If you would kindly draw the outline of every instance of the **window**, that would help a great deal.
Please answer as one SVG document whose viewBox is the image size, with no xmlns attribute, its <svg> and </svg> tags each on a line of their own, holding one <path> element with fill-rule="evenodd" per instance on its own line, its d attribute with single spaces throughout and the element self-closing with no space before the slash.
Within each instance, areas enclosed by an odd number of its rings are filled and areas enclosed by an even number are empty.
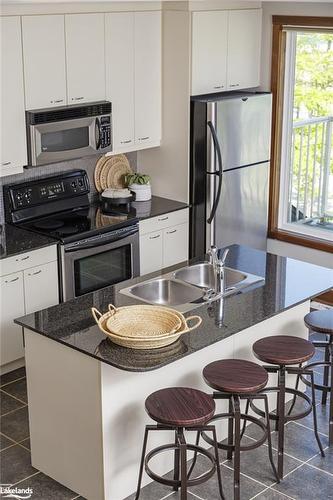
<svg viewBox="0 0 333 500">
<path fill-rule="evenodd" d="M 274 101 L 273 120 L 273 137 L 271 193 L 272 197 L 270 208 L 270 236 L 276 238 L 325 250 L 333 250 L 333 156 L 332 152 L 333 138 L 333 21 L 325 17 L 325 24 L 330 23 L 332 28 L 320 25 L 320 18 L 302 18 L 302 23 L 298 23 L 299 18 L 285 18 L 277 15 L 273 20 L 273 34 L 272 88 Z M 310 19 L 310 27 L 306 26 Z"/>
</svg>

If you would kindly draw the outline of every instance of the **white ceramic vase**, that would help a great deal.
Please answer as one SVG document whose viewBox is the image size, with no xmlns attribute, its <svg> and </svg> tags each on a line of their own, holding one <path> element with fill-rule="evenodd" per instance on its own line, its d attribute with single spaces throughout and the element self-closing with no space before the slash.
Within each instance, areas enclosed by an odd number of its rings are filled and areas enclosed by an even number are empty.
<svg viewBox="0 0 333 500">
<path fill-rule="evenodd" d="M 136 196 L 135 200 L 136 202 L 141 201 L 146 201 L 150 200 L 152 195 L 151 192 L 151 184 L 138 184 L 134 183 L 130 185 L 129 184 L 128 189 L 133 192 L 134 192 Z"/>
</svg>

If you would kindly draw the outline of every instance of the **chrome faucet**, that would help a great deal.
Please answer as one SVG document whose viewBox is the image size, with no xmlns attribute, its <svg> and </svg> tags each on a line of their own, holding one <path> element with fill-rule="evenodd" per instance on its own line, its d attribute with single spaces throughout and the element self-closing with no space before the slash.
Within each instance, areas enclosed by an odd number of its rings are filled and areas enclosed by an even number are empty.
<svg viewBox="0 0 333 500">
<path fill-rule="evenodd" d="M 219 260 L 218 255 L 218 251 L 215 245 L 211 247 L 208 253 L 209 255 L 210 263 L 212 264 L 214 272 L 215 290 L 215 294 L 219 295 L 225 293 L 225 262 L 230 249 L 226 248 Z"/>
</svg>

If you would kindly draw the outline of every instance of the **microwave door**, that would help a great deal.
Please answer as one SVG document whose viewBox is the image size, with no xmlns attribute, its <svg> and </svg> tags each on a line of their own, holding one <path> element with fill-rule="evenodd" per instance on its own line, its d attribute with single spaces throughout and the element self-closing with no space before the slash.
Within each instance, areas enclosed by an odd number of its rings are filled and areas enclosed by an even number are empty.
<svg viewBox="0 0 333 500">
<path fill-rule="evenodd" d="M 100 129 L 96 125 L 96 117 L 89 117 L 85 118 L 75 119 L 65 121 L 33 125 L 30 126 L 31 155 L 30 161 L 31 165 L 35 166 L 64 161 L 94 154 L 98 145 L 98 137 L 96 137 L 96 131 Z"/>
</svg>

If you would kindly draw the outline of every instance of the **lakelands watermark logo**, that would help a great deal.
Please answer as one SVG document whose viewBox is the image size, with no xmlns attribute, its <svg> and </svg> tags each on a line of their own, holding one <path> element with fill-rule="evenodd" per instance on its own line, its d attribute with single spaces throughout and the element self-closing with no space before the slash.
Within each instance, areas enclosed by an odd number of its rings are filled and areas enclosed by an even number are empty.
<svg viewBox="0 0 333 500">
<path fill-rule="evenodd" d="M 12 485 L 8 484 L 1 484 L 0 487 L 0 497 L 2 498 L 13 499 L 21 500 L 30 499 L 32 496 L 33 491 L 31 487 L 25 488 L 13 487 Z"/>
</svg>

